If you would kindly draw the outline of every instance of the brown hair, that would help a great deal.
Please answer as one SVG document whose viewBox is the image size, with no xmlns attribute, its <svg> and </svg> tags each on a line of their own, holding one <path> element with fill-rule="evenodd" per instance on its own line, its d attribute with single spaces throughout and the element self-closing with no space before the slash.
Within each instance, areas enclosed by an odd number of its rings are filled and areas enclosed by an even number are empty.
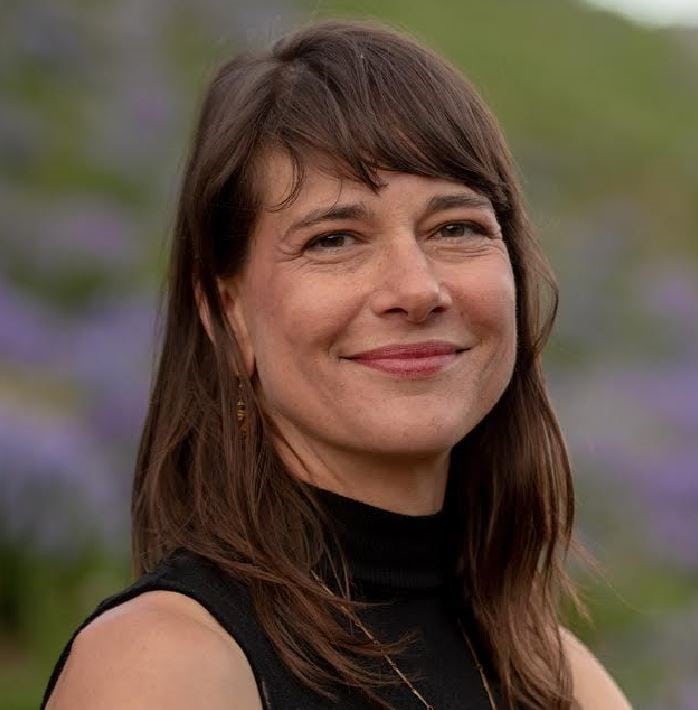
<svg viewBox="0 0 698 710">
<path fill-rule="evenodd" d="M 573 708 L 571 671 L 563 650 L 558 619 L 561 596 L 569 597 L 583 616 L 589 615 L 564 568 L 570 544 L 588 562 L 592 558 L 572 536 L 574 493 L 567 448 L 545 388 L 541 356 L 557 313 L 558 287 L 529 223 L 510 153 L 496 120 L 468 80 L 448 62 L 403 33 L 372 22 L 332 20 L 311 24 L 279 39 L 268 50 L 241 53 L 218 69 L 205 95 L 181 189 L 168 278 L 162 347 L 137 459 L 132 501 L 134 574 L 142 574 L 179 546 L 204 556 L 248 585 L 260 623 L 286 665 L 309 687 L 332 698 L 329 686 L 335 681 L 355 686 L 379 707 L 389 707 L 374 690 L 383 682 L 362 662 L 380 654 L 366 639 L 352 637 L 338 621 L 339 612 L 354 613 L 360 603 L 327 597 L 309 573 L 323 555 L 332 556 L 321 509 L 310 490 L 285 468 L 272 442 L 274 425 L 265 414 L 256 382 L 246 375 L 239 347 L 223 311 L 215 279 L 236 274 L 244 265 L 260 202 L 254 171 L 268 148 L 286 150 L 297 174 L 291 200 L 302 184 L 307 159 L 329 159 L 339 172 L 378 189 L 378 168 L 457 180 L 491 198 L 509 252 L 516 284 L 518 349 L 513 377 L 497 404 L 453 450 L 446 502 L 459 511 L 457 575 L 459 593 L 470 596 L 474 617 L 501 681 L 506 702 L 524 708 Z M 240 431 L 235 414 L 239 386 L 247 412 L 247 434 Z M 208 308 L 212 338 L 207 335 L 197 310 L 197 293 Z M 385 648 L 386 653 L 398 653 L 410 639 Z"/>
</svg>

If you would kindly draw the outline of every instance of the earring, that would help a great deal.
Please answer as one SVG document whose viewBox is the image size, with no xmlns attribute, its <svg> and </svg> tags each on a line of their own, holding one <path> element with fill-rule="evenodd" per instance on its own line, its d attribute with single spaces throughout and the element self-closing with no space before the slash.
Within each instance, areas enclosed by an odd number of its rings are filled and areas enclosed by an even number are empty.
<svg viewBox="0 0 698 710">
<path fill-rule="evenodd" d="M 240 381 L 238 383 L 238 400 L 236 406 L 236 413 L 237 421 L 241 431 L 245 434 L 247 430 L 246 411 L 245 404 L 242 395 L 242 385 Z"/>
</svg>

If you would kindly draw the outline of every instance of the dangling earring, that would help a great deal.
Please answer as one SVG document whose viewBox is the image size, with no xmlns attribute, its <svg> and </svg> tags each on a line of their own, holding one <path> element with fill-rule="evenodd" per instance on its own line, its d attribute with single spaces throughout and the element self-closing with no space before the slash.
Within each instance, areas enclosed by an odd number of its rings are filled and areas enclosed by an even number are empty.
<svg viewBox="0 0 698 710">
<path fill-rule="evenodd" d="M 238 383 L 238 400 L 236 406 L 236 415 L 239 428 L 243 434 L 247 434 L 247 414 L 242 394 L 242 384 L 240 380 Z"/>
</svg>

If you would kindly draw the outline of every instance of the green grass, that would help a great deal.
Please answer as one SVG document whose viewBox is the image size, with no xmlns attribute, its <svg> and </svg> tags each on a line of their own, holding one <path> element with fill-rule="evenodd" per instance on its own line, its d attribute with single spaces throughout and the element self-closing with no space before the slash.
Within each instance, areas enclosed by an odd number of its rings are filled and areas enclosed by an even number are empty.
<svg viewBox="0 0 698 710">
<path fill-rule="evenodd" d="M 117 557 L 96 549 L 85 549 L 69 558 L 36 554 L 23 549 L 13 549 L 6 546 L 0 551 L 3 573 L 3 582 L 0 599 L 0 629 L 0 710 L 25 710 L 37 708 L 51 671 L 62 649 L 78 625 L 102 599 L 126 586 L 129 580 L 128 564 L 123 556 Z"/>
</svg>

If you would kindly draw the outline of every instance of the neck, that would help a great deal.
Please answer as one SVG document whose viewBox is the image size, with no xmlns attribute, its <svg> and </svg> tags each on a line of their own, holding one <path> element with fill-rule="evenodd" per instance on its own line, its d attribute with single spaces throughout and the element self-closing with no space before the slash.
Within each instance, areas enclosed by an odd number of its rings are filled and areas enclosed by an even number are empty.
<svg viewBox="0 0 698 710">
<path fill-rule="evenodd" d="M 454 537 L 449 529 L 448 514 L 445 509 L 430 515 L 405 515 L 372 506 L 326 489 L 310 486 L 315 497 L 328 515 L 327 521 L 337 536 L 354 586 L 353 592 L 365 599 L 380 599 L 397 591 L 418 590 L 425 592 L 439 588 L 452 576 L 454 569 Z M 340 591 L 341 584 L 327 557 L 318 564 L 318 574 Z"/>
<path fill-rule="evenodd" d="M 426 454 L 412 453 L 391 455 L 355 450 L 340 449 L 314 441 L 312 445 L 301 439 L 291 441 L 295 455 L 284 442 L 277 441 L 277 450 L 289 470 L 300 479 L 316 486 L 385 510 L 406 515 L 430 515 L 443 509 L 450 456 L 449 451 Z"/>
</svg>

